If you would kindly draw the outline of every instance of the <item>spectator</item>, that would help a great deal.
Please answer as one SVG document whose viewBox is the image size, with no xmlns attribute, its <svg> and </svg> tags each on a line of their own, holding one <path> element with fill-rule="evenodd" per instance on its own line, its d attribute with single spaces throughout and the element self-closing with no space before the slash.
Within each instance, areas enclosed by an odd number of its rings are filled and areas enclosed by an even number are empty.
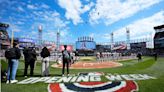
<svg viewBox="0 0 164 92">
<path fill-rule="evenodd" d="M 34 72 L 34 68 L 36 59 L 37 59 L 36 55 L 37 55 L 35 50 L 34 47 L 29 47 L 28 49 L 24 49 L 24 50 L 23 54 L 24 52 L 25 62 L 24 75 L 26 78 L 27 76 L 27 71 L 28 73 L 27 69 L 28 71 L 28 67 L 30 64 L 30 75 L 33 76 Z"/>
<path fill-rule="evenodd" d="M 157 55 L 158 57 L 157 53 L 152 54 L 154 55 L 154 58 L 156 62 L 157 60 Z"/>
<path fill-rule="evenodd" d="M 19 44 L 15 42 L 13 44 L 13 48 L 8 49 L 5 53 L 5 57 L 8 59 L 8 63 L 7 78 L 7 83 L 6 81 L 7 85 L 9 83 L 15 83 L 19 81 L 15 79 L 18 66 L 20 57 L 21 57 L 21 55 L 20 51 L 18 47 L 19 47 Z"/>
<path fill-rule="evenodd" d="M 74 56 L 75 56 L 73 52 L 71 52 L 70 54 L 71 62 L 70 60 L 70 65 L 73 64 L 74 64 Z"/>
<path fill-rule="evenodd" d="M 75 62 L 78 61 L 78 51 L 75 51 Z"/>
<path fill-rule="evenodd" d="M 137 54 L 138 61 L 141 61 L 142 59 L 142 54 L 140 53 Z"/>
<path fill-rule="evenodd" d="M 28 49 L 29 51 L 28 47 L 26 47 L 23 49 L 24 61 L 25 61 L 24 66 L 25 66 L 24 69 L 24 76 L 27 77 L 27 68 L 29 64 L 29 61 L 28 56 L 29 58 Z"/>
<path fill-rule="evenodd" d="M 100 52 L 100 57 L 101 61 L 100 59 L 101 63 L 103 60 L 103 52 Z"/>
<path fill-rule="evenodd" d="M 96 54 L 96 60 L 99 61 L 100 59 L 100 53 L 98 51 Z"/>
<path fill-rule="evenodd" d="M 49 74 L 49 58 L 50 54 L 49 50 L 45 47 L 44 47 L 41 52 L 41 57 L 43 58 L 42 61 L 42 68 L 41 72 L 42 76 L 48 76 Z"/>
<path fill-rule="evenodd" d="M 64 45 L 64 50 L 62 51 L 63 61 L 62 75 L 63 76 L 64 76 L 65 66 L 67 66 L 67 76 L 69 76 L 69 63 L 71 62 L 71 58 L 70 54 L 67 50 L 67 45 Z"/>
</svg>

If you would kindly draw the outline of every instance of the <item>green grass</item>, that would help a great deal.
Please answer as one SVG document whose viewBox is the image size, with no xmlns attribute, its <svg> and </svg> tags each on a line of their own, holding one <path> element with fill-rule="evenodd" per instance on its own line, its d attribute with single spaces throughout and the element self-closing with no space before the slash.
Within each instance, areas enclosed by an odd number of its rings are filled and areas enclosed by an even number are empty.
<svg viewBox="0 0 164 92">
<path fill-rule="evenodd" d="M 136 60 L 129 60 L 121 61 L 119 62 L 123 64 L 123 66 L 115 68 L 94 69 L 88 69 L 87 71 L 82 69 L 71 69 L 70 72 L 72 74 L 76 74 L 80 72 L 90 72 L 94 71 L 107 73 L 116 74 L 114 73 L 121 74 L 131 74 L 129 73 L 138 74 L 148 74 L 153 76 L 157 78 L 158 79 L 152 80 L 148 80 L 136 81 L 139 86 L 139 92 L 163 92 L 164 90 L 164 70 L 163 72 L 164 66 L 164 58 L 159 58 L 158 61 L 153 61 L 155 60 L 151 57 L 144 57 L 143 61 L 139 62 Z M 39 92 L 47 92 L 47 88 L 48 84 L 42 83 L 31 84 L 27 85 L 13 84 L 5 84 L 3 81 L 2 83 L 2 89 L 1 87 L 2 92 Z M 24 70 L 24 62 L 22 59 L 19 63 L 19 66 L 17 74 L 17 78 L 18 80 L 22 80 L 25 78 L 23 77 L 22 77 Z M 61 69 L 59 68 L 51 68 L 50 71 L 51 76 L 57 76 L 61 74 Z M 39 62 L 36 63 L 34 74 L 35 72 L 35 76 L 40 76 L 41 72 L 41 63 Z M 82 57 L 81 59 L 84 61 L 88 59 L 91 61 L 96 59 L 92 57 Z M 4 70 L 7 65 L 7 63 L 2 60 L 1 62 L 2 66 L 2 70 L 3 68 Z M 102 77 L 102 81 L 106 81 L 103 75 Z M 53 64 L 52 62 L 51 64 Z"/>
<path fill-rule="evenodd" d="M 0 60 L 1 62 L 1 66 L 2 64 L 1 69 L 2 71 L 6 70 L 6 69 L 8 65 L 6 60 Z"/>
<path fill-rule="evenodd" d="M 96 57 L 90 56 L 86 57 L 80 57 L 79 61 L 90 61 L 88 62 L 92 61 L 96 61 Z"/>
<path fill-rule="evenodd" d="M 16 84 L 2 84 L 2 92 L 47 92 L 47 87 L 46 89 L 47 85 L 48 84 L 41 83 L 38 83 L 34 84 L 24 85 L 26 84 L 22 85 Z"/>
</svg>

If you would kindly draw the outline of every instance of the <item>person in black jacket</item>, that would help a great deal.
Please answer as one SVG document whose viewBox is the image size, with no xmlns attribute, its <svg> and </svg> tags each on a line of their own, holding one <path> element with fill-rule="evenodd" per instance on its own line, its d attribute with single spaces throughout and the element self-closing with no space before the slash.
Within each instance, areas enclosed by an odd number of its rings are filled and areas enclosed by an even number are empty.
<svg viewBox="0 0 164 92">
<path fill-rule="evenodd" d="M 29 61 L 28 56 L 29 58 L 28 49 L 29 51 L 28 47 L 25 47 L 23 50 L 24 58 L 25 62 L 24 65 L 25 63 L 24 67 L 25 65 L 24 70 L 24 76 L 27 77 L 27 71 L 29 63 Z"/>
<path fill-rule="evenodd" d="M 70 54 L 67 50 L 67 45 L 64 45 L 64 50 L 62 52 L 63 62 L 62 75 L 63 76 L 64 76 L 65 66 L 67 66 L 67 76 L 69 76 L 69 65 L 71 62 L 71 58 Z"/>
<path fill-rule="evenodd" d="M 37 55 L 35 50 L 34 47 L 28 47 L 30 48 L 25 48 L 23 53 L 25 58 L 25 65 L 24 72 L 24 76 L 27 77 L 27 71 L 28 73 L 27 69 L 28 71 L 28 67 L 30 64 L 30 75 L 33 76 L 34 72 L 34 68 L 36 59 L 37 59 L 36 55 Z"/>
<path fill-rule="evenodd" d="M 40 52 L 42 59 L 43 57 L 42 62 L 42 68 L 41 72 L 42 76 L 48 76 L 49 74 L 49 59 L 50 53 L 48 49 L 46 48 L 48 47 L 44 47 L 41 52 L 41 54 Z"/>
<path fill-rule="evenodd" d="M 8 64 L 7 79 L 7 83 L 6 81 L 7 85 L 9 83 L 15 83 L 19 81 L 15 79 L 18 66 L 20 57 L 21 57 L 21 55 L 20 51 L 18 47 L 19 47 L 19 44 L 15 42 L 13 44 L 13 48 L 10 48 L 10 51 L 7 55 L 7 52 L 5 52 L 5 55 L 8 60 Z M 13 54 L 10 54 L 11 53 Z M 11 58 L 8 58 L 9 57 Z"/>
<path fill-rule="evenodd" d="M 142 61 L 142 54 L 140 53 L 137 54 L 138 60 L 138 61 Z"/>
<path fill-rule="evenodd" d="M 158 54 L 156 52 L 153 54 L 155 61 L 157 61 Z"/>
</svg>

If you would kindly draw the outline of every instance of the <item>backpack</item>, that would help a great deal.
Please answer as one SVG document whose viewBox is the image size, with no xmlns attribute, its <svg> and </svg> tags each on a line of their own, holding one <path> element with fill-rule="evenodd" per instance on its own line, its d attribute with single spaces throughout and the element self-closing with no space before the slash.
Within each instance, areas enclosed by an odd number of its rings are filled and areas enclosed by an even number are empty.
<svg viewBox="0 0 164 92">
<path fill-rule="evenodd" d="M 13 48 L 9 48 L 11 49 L 7 49 L 5 52 L 5 57 L 8 59 L 12 59 L 16 58 L 16 50 Z"/>
<path fill-rule="evenodd" d="M 63 58 L 66 59 L 70 59 L 70 55 L 69 55 L 68 51 L 64 50 L 63 53 Z"/>
</svg>

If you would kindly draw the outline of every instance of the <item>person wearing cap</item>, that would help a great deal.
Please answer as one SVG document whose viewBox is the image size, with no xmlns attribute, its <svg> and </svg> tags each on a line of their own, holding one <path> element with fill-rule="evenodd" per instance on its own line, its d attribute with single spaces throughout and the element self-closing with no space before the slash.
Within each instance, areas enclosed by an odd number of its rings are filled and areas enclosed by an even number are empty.
<svg viewBox="0 0 164 92">
<path fill-rule="evenodd" d="M 9 49 L 13 51 L 10 51 L 13 53 L 12 58 L 9 58 L 8 61 L 8 65 L 7 78 L 7 83 L 6 81 L 7 85 L 9 83 L 15 83 L 19 81 L 15 79 L 16 75 L 19 62 L 19 60 L 21 56 L 20 49 L 18 48 L 19 46 L 19 44 L 15 42 L 13 44 L 13 48 L 11 48 Z"/>
</svg>

